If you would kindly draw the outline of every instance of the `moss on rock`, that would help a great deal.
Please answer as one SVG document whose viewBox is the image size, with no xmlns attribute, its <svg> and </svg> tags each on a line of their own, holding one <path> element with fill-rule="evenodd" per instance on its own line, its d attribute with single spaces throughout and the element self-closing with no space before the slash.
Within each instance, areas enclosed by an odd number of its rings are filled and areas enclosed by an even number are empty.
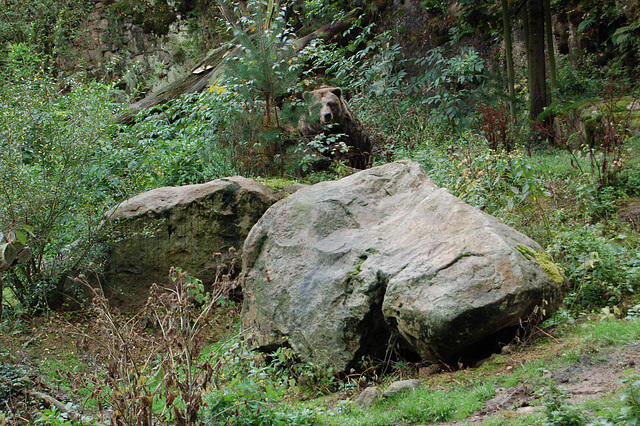
<svg viewBox="0 0 640 426">
<path fill-rule="evenodd" d="M 535 250 L 520 244 L 515 248 L 528 259 L 535 259 L 541 266 L 554 283 L 561 285 L 565 283 L 565 278 L 561 268 L 554 263 L 550 255 L 542 250 Z"/>
<path fill-rule="evenodd" d="M 288 186 L 296 183 L 292 180 L 281 178 L 254 178 L 253 180 L 266 186 L 270 188 L 275 191 L 279 191 L 286 188 Z"/>
</svg>

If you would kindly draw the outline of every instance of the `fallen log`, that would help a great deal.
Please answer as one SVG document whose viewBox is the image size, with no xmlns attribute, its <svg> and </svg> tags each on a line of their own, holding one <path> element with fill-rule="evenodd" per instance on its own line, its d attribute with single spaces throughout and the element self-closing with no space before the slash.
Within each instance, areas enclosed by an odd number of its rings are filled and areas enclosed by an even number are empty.
<svg viewBox="0 0 640 426">
<path fill-rule="evenodd" d="M 88 424 L 102 426 L 103 424 L 96 421 L 90 417 L 83 415 L 79 412 L 74 409 L 69 409 L 68 406 L 50 395 L 38 391 L 32 390 L 28 390 L 27 394 L 34 398 L 42 400 L 51 405 L 57 408 L 60 412 L 68 414 L 70 420 L 78 422 L 82 424 Z"/>
<path fill-rule="evenodd" d="M 143 110 L 164 104 L 184 94 L 201 92 L 212 82 L 219 78 L 224 68 L 226 56 L 235 55 L 236 48 L 228 48 L 222 47 L 213 51 L 188 74 L 156 92 L 128 106 L 127 111 L 116 116 L 115 121 L 122 124 L 131 124 L 135 115 Z M 328 24 L 313 32 L 296 40 L 293 45 L 298 52 L 315 39 L 327 40 L 347 29 L 353 20 L 354 14 L 350 14 L 347 18 Z"/>
<path fill-rule="evenodd" d="M 219 48 L 207 56 L 193 71 L 204 69 L 208 72 L 190 73 L 156 92 L 132 104 L 127 108 L 127 112 L 120 114 L 115 117 L 116 122 L 124 124 L 130 124 L 133 120 L 133 116 L 143 110 L 151 108 L 155 106 L 161 105 L 186 93 L 196 93 L 202 91 L 213 77 L 219 73 L 222 67 L 224 57 L 229 50 L 224 48 Z"/>
</svg>

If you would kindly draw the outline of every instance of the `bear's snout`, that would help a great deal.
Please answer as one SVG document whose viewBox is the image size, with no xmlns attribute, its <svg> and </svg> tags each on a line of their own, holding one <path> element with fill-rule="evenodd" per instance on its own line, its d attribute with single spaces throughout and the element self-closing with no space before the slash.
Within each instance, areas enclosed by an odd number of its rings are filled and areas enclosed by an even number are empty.
<svg viewBox="0 0 640 426">
<path fill-rule="evenodd" d="M 322 119 L 323 123 L 331 123 L 332 121 L 332 114 L 329 112 L 323 114 Z"/>
</svg>

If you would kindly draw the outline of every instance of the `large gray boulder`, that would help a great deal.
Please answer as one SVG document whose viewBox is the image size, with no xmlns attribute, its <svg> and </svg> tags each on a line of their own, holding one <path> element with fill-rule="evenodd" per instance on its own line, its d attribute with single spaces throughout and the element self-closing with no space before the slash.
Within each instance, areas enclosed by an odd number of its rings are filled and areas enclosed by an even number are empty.
<svg viewBox="0 0 640 426">
<path fill-rule="evenodd" d="M 252 348 L 269 351 L 281 346 L 291 346 L 305 359 L 346 371 L 366 355 L 383 357 L 391 339 L 399 339 L 407 350 L 427 361 L 451 360 L 464 355 L 471 346 L 508 327 L 516 325 L 562 286 L 563 278 L 551 262 L 546 261 L 538 244 L 489 215 L 463 202 L 444 189 L 436 187 L 416 162 L 404 161 L 366 170 L 338 181 L 321 183 L 301 190 L 272 206 L 251 230 L 243 248 L 243 284 L 244 300 L 242 323 Z"/>
<path fill-rule="evenodd" d="M 171 267 L 178 267 L 208 284 L 214 281 L 219 264 L 230 266 L 237 256 L 237 273 L 240 269 L 239 256 L 244 240 L 252 227 L 269 207 L 282 197 L 268 187 L 242 177 L 232 177 L 213 181 L 203 184 L 158 188 L 136 196 L 122 203 L 107 214 L 108 219 L 113 225 L 114 240 L 110 245 L 105 269 L 106 291 L 111 303 L 125 310 L 133 310 L 145 303 L 151 284 L 169 285 L 168 273 Z"/>
</svg>

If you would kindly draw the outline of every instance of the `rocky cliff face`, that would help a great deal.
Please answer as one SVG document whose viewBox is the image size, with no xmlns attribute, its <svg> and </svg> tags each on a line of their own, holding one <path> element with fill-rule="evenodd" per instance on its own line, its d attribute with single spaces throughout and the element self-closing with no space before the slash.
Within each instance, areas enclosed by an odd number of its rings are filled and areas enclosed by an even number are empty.
<svg viewBox="0 0 640 426">
<path fill-rule="evenodd" d="M 113 1 L 95 2 L 77 30 L 75 38 L 68 41 L 66 51 L 58 57 L 58 65 L 63 72 L 73 72 L 86 71 L 89 77 L 103 78 L 114 81 L 119 81 L 121 88 L 131 92 L 135 91 L 140 84 L 162 86 L 190 71 L 189 52 L 192 47 L 188 31 L 187 18 L 178 5 L 170 5 L 165 1 L 157 1 L 150 5 L 136 5 L 131 1 Z"/>
</svg>

